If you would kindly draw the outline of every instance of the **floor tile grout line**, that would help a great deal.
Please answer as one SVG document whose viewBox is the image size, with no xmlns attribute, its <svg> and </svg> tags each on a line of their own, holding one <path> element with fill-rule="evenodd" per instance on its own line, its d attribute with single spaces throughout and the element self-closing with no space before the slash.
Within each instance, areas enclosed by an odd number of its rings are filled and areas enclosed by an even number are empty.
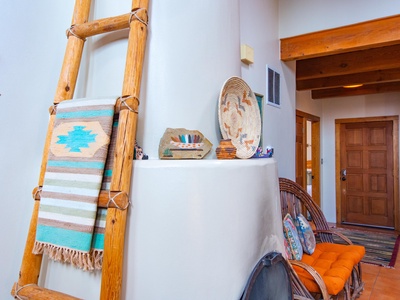
<svg viewBox="0 0 400 300">
<path fill-rule="evenodd" d="M 369 294 L 368 300 L 372 300 L 371 297 L 373 295 L 374 289 L 376 284 L 379 279 L 379 277 L 381 270 L 382 267 L 380 266 L 378 266 L 378 272 L 372 285 L 370 295 Z"/>
</svg>

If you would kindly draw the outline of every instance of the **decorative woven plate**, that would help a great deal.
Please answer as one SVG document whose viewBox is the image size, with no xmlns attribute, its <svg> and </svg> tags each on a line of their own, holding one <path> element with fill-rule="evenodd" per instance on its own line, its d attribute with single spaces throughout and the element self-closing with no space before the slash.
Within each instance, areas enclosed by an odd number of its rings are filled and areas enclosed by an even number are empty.
<svg viewBox="0 0 400 300">
<path fill-rule="evenodd" d="M 218 113 L 220 128 L 223 139 L 230 139 L 237 150 L 236 156 L 239 158 L 249 158 L 253 156 L 256 151 L 259 144 L 261 133 L 261 120 L 259 107 L 255 95 L 245 81 L 238 77 L 230 77 L 224 84 L 220 92 Z"/>
</svg>

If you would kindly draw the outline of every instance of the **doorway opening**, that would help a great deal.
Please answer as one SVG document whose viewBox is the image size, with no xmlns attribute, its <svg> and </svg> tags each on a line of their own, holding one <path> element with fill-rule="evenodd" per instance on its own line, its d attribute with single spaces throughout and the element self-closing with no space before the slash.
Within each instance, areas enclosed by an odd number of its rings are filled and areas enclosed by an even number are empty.
<svg viewBox="0 0 400 300">
<path fill-rule="evenodd" d="M 320 118 L 316 116 L 297 110 L 296 111 L 296 182 L 306 189 L 316 203 L 320 206 Z"/>
</svg>

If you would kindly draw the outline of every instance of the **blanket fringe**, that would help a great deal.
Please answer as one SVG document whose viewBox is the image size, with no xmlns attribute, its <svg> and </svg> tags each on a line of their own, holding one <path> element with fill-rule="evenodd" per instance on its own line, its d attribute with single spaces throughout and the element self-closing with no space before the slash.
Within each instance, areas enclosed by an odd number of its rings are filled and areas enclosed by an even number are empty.
<svg viewBox="0 0 400 300">
<path fill-rule="evenodd" d="M 49 244 L 43 243 L 36 241 L 33 250 L 33 254 L 43 254 L 48 255 L 49 258 L 55 261 L 72 264 L 72 265 L 85 271 L 101 270 L 102 266 L 103 256 L 103 251 L 99 250 L 92 250 L 88 253 L 62 247 Z"/>
<path fill-rule="evenodd" d="M 103 251 L 101 250 L 92 250 L 92 252 L 91 256 L 93 259 L 94 264 L 94 268 L 97 270 L 101 270 L 102 269 L 103 257 Z"/>
</svg>

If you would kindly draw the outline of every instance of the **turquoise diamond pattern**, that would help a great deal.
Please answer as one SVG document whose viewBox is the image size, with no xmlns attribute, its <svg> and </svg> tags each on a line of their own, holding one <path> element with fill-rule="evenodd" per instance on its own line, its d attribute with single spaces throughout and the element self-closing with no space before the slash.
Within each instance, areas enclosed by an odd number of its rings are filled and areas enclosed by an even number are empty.
<svg viewBox="0 0 400 300">
<path fill-rule="evenodd" d="M 68 131 L 68 135 L 59 135 L 58 138 L 57 144 L 65 144 L 66 148 L 70 148 L 69 152 L 81 152 L 81 148 L 90 148 L 89 144 L 95 142 L 97 134 L 91 134 L 92 130 L 85 130 L 83 129 L 87 126 L 74 126 L 72 131 Z"/>
</svg>

